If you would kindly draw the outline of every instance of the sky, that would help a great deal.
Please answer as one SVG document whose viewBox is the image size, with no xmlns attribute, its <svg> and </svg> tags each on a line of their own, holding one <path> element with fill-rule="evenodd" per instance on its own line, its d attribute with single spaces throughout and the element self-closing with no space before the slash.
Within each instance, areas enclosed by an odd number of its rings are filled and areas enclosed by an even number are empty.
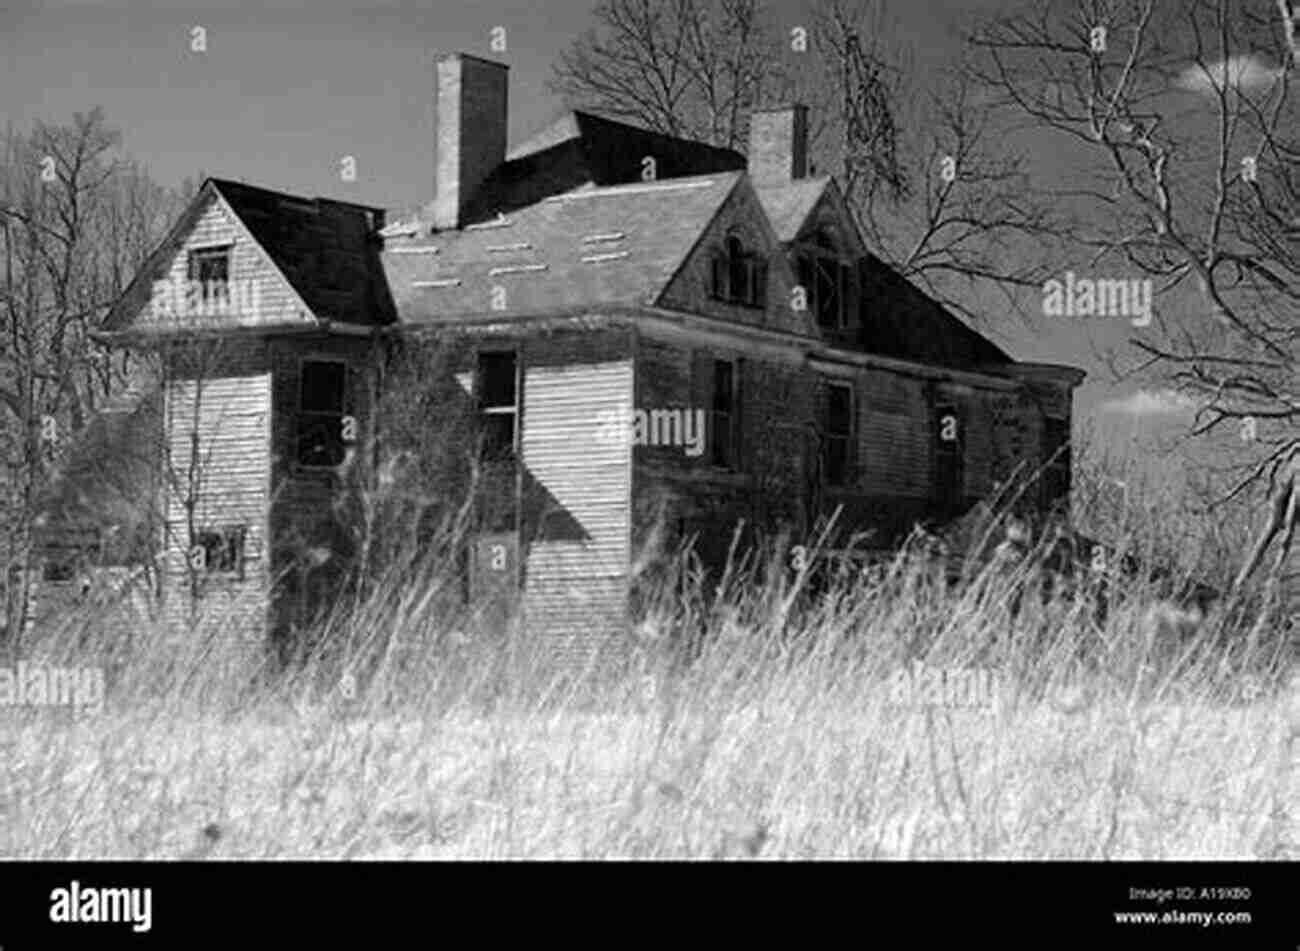
<svg viewBox="0 0 1300 951">
<path fill-rule="evenodd" d="M 155 178 L 169 186 L 200 172 L 300 194 L 317 195 L 395 209 L 425 202 L 432 192 L 432 60 L 439 52 L 464 51 L 507 62 L 511 68 L 510 141 L 516 143 L 558 115 L 564 106 L 544 86 L 552 64 L 577 35 L 594 25 L 591 0 L 483 0 L 461 3 L 454 0 L 359 0 L 293 0 L 197 2 L 146 0 L 5 0 L 0 13 L 0 116 L 25 130 L 36 120 L 67 123 L 75 112 L 103 105 L 109 123 L 123 130 L 125 151 L 147 164 Z M 1183 405 L 1131 384 L 1115 387 L 1096 353 L 1125 345 L 1135 331 L 1118 319 L 1104 325 L 1064 318 L 1027 330 L 990 300 L 992 337 L 1017 358 L 1078 365 L 1090 374 L 1075 403 L 1116 441 L 1137 433 L 1146 420 L 1160 426 L 1186 415 Z M 908 0 L 886 6 L 902 34 L 916 39 L 917 66 L 922 70 L 954 59 L 960 16 L 1005 8 L 1012 0 Z M 1062 142 L 1043 139 L 1036 160 L 1067 168 L 1071 154 Z M 800 0 L 778 0 L 777 15 L 793 27 L 806 21 Z M 356 160 L 356 182 L 342 181 L 340 165 L 346 155 Z M 192 30 L 198 25 L 206 32 L 206 52 L 191 51 Z M 505 28 L 506 51 L 489 48 L 494 28 Z"/>
</svg>

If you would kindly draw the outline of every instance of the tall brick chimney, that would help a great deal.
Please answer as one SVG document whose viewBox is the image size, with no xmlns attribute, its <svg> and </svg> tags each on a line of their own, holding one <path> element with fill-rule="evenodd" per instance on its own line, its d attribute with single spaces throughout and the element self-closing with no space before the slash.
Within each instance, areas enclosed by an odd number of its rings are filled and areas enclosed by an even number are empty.
<svg viewBox="0 0 1300 951">
<path fill-rule="evenodd" d="M 801 103 L 777 109 L 755 111 L 751 117 L 749 141 L 748 168 L 751 178 L 758 185 L 787 183 L 808 177 L 808 122 L 807 107 Z"/>
<path fill-rule="evenodd" d="M 504 161 L 507 144 L 508 104 L 508 66 L 462 53 L 440 56 L 436 62 L 435 136 L 436 140 L 434 224 L 439 230 L 463 226 L 465 211 L 476 190 L 494 169 Z"/>
</svg>

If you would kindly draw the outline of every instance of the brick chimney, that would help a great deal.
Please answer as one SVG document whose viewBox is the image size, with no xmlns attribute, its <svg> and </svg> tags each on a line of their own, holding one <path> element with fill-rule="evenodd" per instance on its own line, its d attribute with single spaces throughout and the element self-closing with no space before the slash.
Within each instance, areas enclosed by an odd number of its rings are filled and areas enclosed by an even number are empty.
<svg viewBox="0 0 1300 951">
<path fill-rule="evenodd" d="M 475 192 L 493 170 L 504 161 L 507 144 L 508 103 L 508 66 L 462 53 L 452 53 L 438 58 L 436 62 L 435 136 L 436 140 L 434 224 L 438 229 L 452 229 L 464 225 L 464 213 Z"/>
<path fill-rule="evenodd" d="M 807 108 L 804 104 L 795 104 L 784 108 L 756 111 L 751 115 L 748 162 L 749 174 L 756 185 L 770 185 L 787 183 L 808 177 L 807 147 L 808 143 Z"/>
</svg>

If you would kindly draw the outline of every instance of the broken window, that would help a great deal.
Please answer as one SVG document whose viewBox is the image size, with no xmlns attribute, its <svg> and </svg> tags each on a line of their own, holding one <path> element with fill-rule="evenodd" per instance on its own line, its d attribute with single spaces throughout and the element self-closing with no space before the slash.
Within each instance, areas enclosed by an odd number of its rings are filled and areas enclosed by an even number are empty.
<svg viewBox="0 0 1300 951">
<path fill-rule="evenodd" d="M 738 398 L 736 362 L 728 360 L 715 360 L 713 366 L 713 387 L 710 419 L 711 423 L 711 460 L 714 465 L 730 469 L 736 468 L 737 447 L 736 416 Z"/>
<path fill-rule="evenodd" d="M 199 531 L 196 536 L 195 547 L 202 554 L 201 570 L 208 575 L 217 574 L 238 576 L 242 580 L 244 576 L 246 535 L 248 528 L 244 525 L 231 525 Z"/>
<path fill-rule="evenodd" d="M 485 456 L 489 459 L 504 459 L 515 455 L 518 408 L 517 395 L 517 359 L 514 351 L 493 351 L 479 353 L 477 373 L 478 402 L 482 421 Z"/>
<path fill-rule="evenodd" d="M 832 383 L 827 385 L 825 397 L 825 416 L 823 424 L 823 466 L 827 485 L 841 486 L 849 482 L 851 477 L 853 426 L 853 389 L 849 384 Z"/>
<path fill-rule="evenodd" d="M 346 456 L 343 428 L 347 367 L 341 360 L 303 360 L 300 374 L 297 460 L 299 465 L 308 468 L 332 468 L 341 464 Z"/>
<path fill-rule="evenodd" d="M 215 248 L 196 249 L 189 252 L 187 268 L 189 282 L 197 282 L 200 286 L 200 297 L 205 306 L 221 306 L 229 301 L 229 281 L 231 248 L 227 246 Z"/>
</svg>

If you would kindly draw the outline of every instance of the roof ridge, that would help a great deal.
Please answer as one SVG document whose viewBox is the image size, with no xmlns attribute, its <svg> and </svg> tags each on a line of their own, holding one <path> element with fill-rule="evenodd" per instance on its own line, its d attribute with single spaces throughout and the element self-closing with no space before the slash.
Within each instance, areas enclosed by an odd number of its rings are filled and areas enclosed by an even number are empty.
<svg viewBox="0 0 1300 951">
<path fill-rule="evenodd" d="M 279 199 L 301 202 L 325 203 L 368 211 L 387 211 L 383 208 L 324 196 L 310 196 L 298 194 L 213 176 L 207 180 L 219 189 L 230 187 L 261 193 Z"/>
</svg>

